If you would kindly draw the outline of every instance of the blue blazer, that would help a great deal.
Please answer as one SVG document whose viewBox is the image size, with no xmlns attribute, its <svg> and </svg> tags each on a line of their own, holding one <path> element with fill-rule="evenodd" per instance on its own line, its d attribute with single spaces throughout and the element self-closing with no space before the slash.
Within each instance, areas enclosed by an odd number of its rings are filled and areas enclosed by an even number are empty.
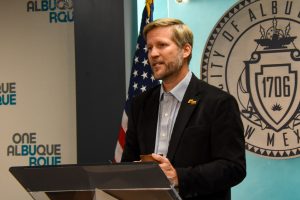
<svg viewBox="0 0 300 200">
<path fill-rule="evenodd" d="M 182 199 L 221 200 L 230 200 L 230 188 L 236 185 L 242 181 L 246 175 L 246 168 L 243 127 L 237 102 L 234 97 L 227 93 L 198 79 L 193 75 L 183 99 L 174 126 L 168 149 L 167 157 L 175 168 L 179 179 L 179 193 Z M 126 133 L 126 138 L 124 151 L 122 157 L 122 162 L 126 162 L 140 160 L 139 155 L 144 154 L 149 154 L 154 153 L 159 103 L 160 86 L 157 86 L 135 98 L 132 102 L 131 108 L 128 117 L 128 129 Z M 188 103 L 191 98 L 196 103 Z"/>
</svg>

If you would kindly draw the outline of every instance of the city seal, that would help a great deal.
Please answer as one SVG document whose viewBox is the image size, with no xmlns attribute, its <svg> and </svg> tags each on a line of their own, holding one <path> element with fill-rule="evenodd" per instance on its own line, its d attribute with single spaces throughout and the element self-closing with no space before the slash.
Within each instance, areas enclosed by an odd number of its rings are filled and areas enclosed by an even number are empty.
<svg viewBox="0 0 300 200">
<path fill-rule="evenodd" d="M 210 35 L 206 44 L 202 59 L 201 70 L 201 79 L 231 94 L 237 99 L 245 129 L 244 135 L 246 143 L 245 146 L 247 150 L 261 156 L 278 159 L 286 159 L 300 156 L 300 111 L 299 107 L 300 99 L 300 49 L 300 0 L 291 1 L 281 0 L 241 0 L 228 10 L 215 26 Z"/>
</svg>

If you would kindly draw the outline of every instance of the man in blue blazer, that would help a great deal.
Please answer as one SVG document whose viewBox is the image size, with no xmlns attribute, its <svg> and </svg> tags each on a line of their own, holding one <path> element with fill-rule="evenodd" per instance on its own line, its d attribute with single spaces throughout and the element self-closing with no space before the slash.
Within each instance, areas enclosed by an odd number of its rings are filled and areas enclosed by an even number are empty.
<svg viewBox="0 0 300 200">
<path fill-rule="evenodd" d="M 181 20 L 167 18 L 156 20 L 147 25 L 144 30 L 144 36 L 147 43 L 148 57 L 155 79 L 162 80 L 162 84 L 140 95 L 133 100 L 128 118 L 128 126 L 124 151 L 122 157 L 123 162 L 135 161 L 140 160 L 140 155 L 151 154 L 153 159 L 157 161 L 159 165 L 172 184 L 178 188 L 180 196 L 184 199 L 205 200 L 230 200 L 230 188 L 241 182 L 246 175 L 246 169 L 243 127 L 237 103 L 233 96 L 196 78 L 189 69 L 189 63 L 192 57 L 193 35 L 191 31 Z"/>
</svg>

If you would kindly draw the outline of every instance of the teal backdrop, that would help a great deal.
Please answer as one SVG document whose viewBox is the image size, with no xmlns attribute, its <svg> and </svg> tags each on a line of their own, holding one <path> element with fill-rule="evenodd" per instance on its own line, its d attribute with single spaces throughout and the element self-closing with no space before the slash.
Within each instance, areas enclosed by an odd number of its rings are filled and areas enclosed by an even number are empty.
<svg viewBox="0 0 300 200">
<path fill-rule="evenodd" d="M 285 160 L 274 160 L 260 157 L 251 153 L 247 152 L 247 177 L 242 183 L 232 189 L 232 200 L 300 200 L 300 170 L 297 168 L 300 167 L 300 158 L 289 159 Z M 187 3 L 177 3 L 176 0 L 155 0 L 154 5 L 154 19 L 165 17 L 179 18 L 180 19 L 190 26 L 194 33 L 194 42 L 193 57 L 189 68 L 199 77 L 202 54 L 207 39 L 214 26 L 227 10 L 237 2 L 237 0 L 191 0 Z M 137 0 L 138 4 L 137 5 L 138 13 L 137 11 L 138 20 L 137 25 L 139 25 L 142 11 L 145 0 Z"/>
</svg>

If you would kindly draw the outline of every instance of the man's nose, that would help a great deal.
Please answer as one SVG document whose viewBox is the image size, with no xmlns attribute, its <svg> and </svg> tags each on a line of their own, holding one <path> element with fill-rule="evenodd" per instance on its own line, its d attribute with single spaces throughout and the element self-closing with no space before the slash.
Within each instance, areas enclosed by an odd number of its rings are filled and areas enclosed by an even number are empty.
<svg viewBox="0 0 300 200">
<path fill-rule="evenodd" d="M 152 50 L 149 51 L 149 56 L 153 57 L 157 57 L 159 54 L 158 49 L 154 47 L 150 49 Z"/>
</svg>

